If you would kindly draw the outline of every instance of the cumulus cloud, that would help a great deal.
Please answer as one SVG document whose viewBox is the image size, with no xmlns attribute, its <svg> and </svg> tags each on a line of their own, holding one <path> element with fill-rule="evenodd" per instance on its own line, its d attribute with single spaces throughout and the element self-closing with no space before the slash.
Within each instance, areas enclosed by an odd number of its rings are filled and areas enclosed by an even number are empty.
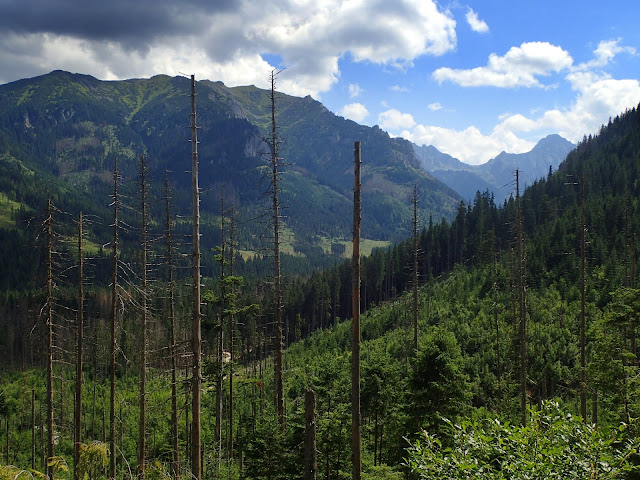
<svg viewBox="0 0 640 480">
<path fill-rule="evenodd" d="M 640 101 L 640 82 L 635 79 L 626 79 L 616 80 L 606 76 L 600 77 L 572 74 L 569 78 L 574 78 L 574 86 L 577 90 L 577 96 L 574 102 L 566 109 L 554 109 L 546 111 L 536 117 L 529 118 L 522 115 L 513 115 L 503 119 L 496 129 L 516 133 L 541 132 L 555 132 L 575 143 L 581 140 L 585 134 L 596 133 L 599 128 L 610 117 L 619 114 L 632 106 L 636 106 Z M 581 79 L 575 80 L 576 75 Z"/>
<path fill-rule="evenodd" d="M 439 103 L 441 102 L 436 102 L 428 105 L 428 108 L 433 111 L 437 111 L 442 109 L 444 107 Z"/>
<path fill-rule="evenodd" d="M 505 116 L 495 128 L 498 131 L 509 132 L 513 134 L 534 132 L 557 133 L 575 143 L 581 140 L 585 134 L 596 133 L 601 125 L 606 122 L 609 117 L 614 116 L 640 103 L 640 82 L 636 79 L 615 79 L 600 69 L 610 63 L 616 55 L 623 53 L 635 55 L 637 51 L 631 47 L 620 46 L 620 39 L 602 41 L 596 49 L 592 60 L 572 67 L 566 75 L 566 79 L 576 94 L 574 101 L 564 109 L 552 109 L 535 116 L 527 117 L 521 114 Z"/>
<path fill-rule="evenodd" d="M 553 72 L 559 72 L 572 66 L 573 60 L 569 53 L 560 47 L 546 42 L 526 42 L 517 47 L 511 47 L 503 57 L 493 53 L 489 57 L 487 66 L 470 69 L 453 69 L 445 67 L 435 70 L 432 77 L 439 82 L 450 81 L 465 87 L 492 86 L 505 88 L 514 87 L 544 87 L 537 77 L 549 75 Z"/>
<path fill-rule="evenodd" d="M 469 8 L 466 14 L 466 19 L 468 23 L 472 30 L 478 33 L 489 33 L 489 28 L 487 24 L 484 20 L 479 19 L 478 15 L 473 9 Z"/>
<path fill-rule="evenodd" d="M 470 164 L 483 163 L 503 151 L 518 153 L 529 151 L 533 147 L 533 143 L 521 137 L 539 137 L 552 133 L 557 133 L 575 143 L 579 142 L 585 134 L 596 133 L 601 125 L 610 118 L 640 103 L 640 82 L 636 79 L 616 79 L 599 69 L 610 63 L 616 55 L 623 53 L 637 54 L 633 48 L 621 46 L 618 40 L 601 42 L 594 52 L 593 60 L 574 66 L 569 66 L 565 77 L 576 94 L 574 101 L 565 108 L 550 109 L 537 115 L 525 115 L 521 113 L 503 115 L 487 136 L 473 125 L 463 130 L 456 130 L 426 125 L 417 125 L 404 131 L 400 135 L 418 144 L 433 145 L 440 150 Z"/>
<path fill-rule="evenodd" d="M 346 118 L 354 121 L 360 123 L 364 121 L 369 114 L 369 112 L 365 106 L 359 103 L 353 103 L 344 106 L 341 111 L 341 115 Z"/>
<path fill-rule="evenodd" d="M 394 85 L 390 87 L 389 86 L 389 90 L 396 92 L 405 93 L 409 92 L 409 88 L 398 85 Z"/>
<path fill-rule="evenodd" d="M 318 96 L 332 87 L 340 78 L 339 59 L 347 55 L 354 60 L 392 66 L 406 66 L 422 55 L 441 55 L 456 48 L 455 21 L 448 11 L 440 9 L 434 0 L 406 0 L 395 2 L 380 0 L 345 2 L 341 0 L 326 0 L 320 3 L 309 0 L 218 0 L 212 3 L 199 0 L 186 0 L 178 4 L 169 0 L 141 0 L 133 4 L 126 0 L 104 2 L 89 0 L 81 4 L 72 0 L 33 0 L 27 10 L 18 0 L 0 1 L 0 28 L 5 34 L 0 37 L 0 83 L 47 72 L 52 63 L 57 68 L 80 71 L 103 78 L 125 78 L 162 73 L 176 74 L 195 64 L 195 72 L 200 79 L 219 72 L 215 78 L 231 85 L 253 83 L 266 86 L 269 63 L 264 56 L 276 53 L 287 68 L 280 81 L 279 88 L 286 93 Z M 49 42 L 65 43 L 75 50 L 56 57 L 45 55 Z M 35 46 L 22 56 L 14 53 L 20 47 L 16 37 L 27 37 Z M 165 56 L 158 60 L 159 51 Z"/>
<path fill-rule="evenodd" d="M 399 135 L 419 145 L 432 145 L 441 151 L 470 164 L 483 164 L 503 151 L 514 153 L 523 153 L 531 150 L 535 144 L 517 137 L 505 131 L 496 130 L 489 135 L 484 135 L 476 126 L 470 126 L 463 130 L 457 130 L 428 125 L 417 125 L 411 130 L 405 130 Z"/>
<path fill-rule="evenodd" d="M 627 53 L 635 56 L 638 53 L 634 47 L 620 45 L 621 39 L 612 39 L 610 40 L 605 40 L 600 42 L 594 53 L 595 58 L 592 60 L 576 66 L 576 70 L 583 71 L 603 67 L 610 63 L 613 60 L 615 56 L 621 53 Z"/>
<path fill-rule="evenodd" d="M 412 115 L 407 113 L 403 113 L 395 109 L 390 109 L 379 114 L 378 119 L 379 127 L 392 133 L 402 129 L 412 128 L 416 123 Z"/>
</svg>

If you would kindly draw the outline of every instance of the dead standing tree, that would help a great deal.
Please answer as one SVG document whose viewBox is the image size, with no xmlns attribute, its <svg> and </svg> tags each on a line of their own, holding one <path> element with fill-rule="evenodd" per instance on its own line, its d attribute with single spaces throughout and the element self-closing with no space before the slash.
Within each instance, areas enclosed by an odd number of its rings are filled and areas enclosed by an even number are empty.
<svg viewBox="0 0 640 480">
<path fill-rule="evenodd" d="M 48 354 L 47 365 L 47 431 L 48 435 L 47 448 L 47 454 L 49 461 L 47 461 L 47 474 L 48 478 L 53 479 L 54 469 L 50 461 L 54 456 L 54 418 L 53 405 L 54 401 L 53 386 L 53 281 L 53 220 L 52 203 L 50 198 L 47 203 L 47 208 L 45 224 L 47 248 L 46 257 L 46 306 L 47 316 L 46 320 L 47 328 L 47 350 Z"/>
<path fill-rule="evenodd" d="M 360 402 L 360 283 L 360 236 L 361 214 L 361 180 L 360 176 L 361 158 L 361 146 L 358 140 L 354 146 L 354 201 L 353 226 L 352 286 L 353 290 L 352 350 L 352 389 L 351 393 L 352 409 L 352 426 L 351 430 L 352 458 L 352 480 L 360 480 L 362 468 L 361 455 L 361 425 Z"/>
<path fill-rule="evenodd" d="M 280 425 L 283 429 L 285 425 L 285 415 L 283 385 L 283 341 L 281 275 L 280 250 L 280 205 L 278 197 L 279 189 L 278 183 L 279 179 L 279 159 L 278 152 L 281 139 L 279 137 L 276 120 L 276 96 L 275 91 L 276 77 L 280 72 L 272 71 L 270 76 L 271 128 L 270 135 L 265 140 L 269 147 L 271 168 L 270 190 L 272 205 L 272 213 L 274 269 L 273 277 L 274 285 L 274 310 L 276 333 L 275 343 L 276 347 L 274 367 L 275 371 L 275 401 Z"/>
<path fill-rule="evenodd" d="M 118 279 L 117 271 L 118 267 L 118 212 L 119 208 L 118 185 L 118 163 L 116 157 L 114 161 L 114 188 L 113 199 L 114 215 L 112 253 L 113 268 L 112 273 L 112 291 L 111 314 L 110 364 L 110 433 L 109 437 L 110 445 L 110 453 L 109 480 L 115 480 L 116 476 L 116 436 L 115 413 L 115 380 L 116 358 L 116 335 L 117 307 L 118 293 L 117 295 Z"/>
<path fill-rule="evenodd" d="M 170 194 L 170 189 L 167 170 L 165 173 L 165 197 L 166 219 L 166 236 L 168 280 L 169 308 L 169 334 L 171 365 L 171 429 L 172 463 L 171 470 L 172 474 L 176 479 L 179 475 L 179 454 L 178 431 L 177 392 L 177 358 L 176 335 L 175 295 L 174 282 L 174 267 Z"/>
<path fill-rule="evenodd" d="M 138 461 L 139 477 L 145 479 L 146 448 L 146 386 L 147 380 L 146 376 L 147 352 L 147 327 L 148 313 L 147 256 L 148 251 L 147 230 L 148 225 L 147 210 L 147 185 L 146 176 L 147 166 L 145 154 L 140 156 L 140 183 L 141 205 L 141 214 L 142 280 L 141 293 L 142 299 L 141 306 L 142 310 L 141 321 L 141 350 L 140 373 L 139 408 L 139 444 Z"/>
<path fill-rule="evenodd" d="M 74 479 L 80 480 L 79 475 L 78 466 L 80 459 L 80 446 L 82 439 L 82 395 L 83 373 L 83 340 L 84 318 L 84 298 L 83 283 L 84 279 L 83 246 L 83 217 L 81 212 L 78 217 L 78 307 L 76 319 L 76 336 L 77 340 L 76 351 L 76 374 L 75 397 L 74 426 Z M 35 443 L 33 449 L 35 450 Z"/>
<path fill-rule="evenodd" d="M 192 263 L 193 285 L 192 332 L 192 351 L 193 355 L 192 372 L 193 377 L 192 384 L 192 430 L 191 459 L 192 475 L 194 479 L 200 480 L 202 472 L 201 457 L 201 391 L 202 379 L 201 356 L 201 293 L 200 262 L 201 258 L 200 249 L 200 222 L 199 201 L 197 135 L 196 108 L 196 87 L 195 76 L 191 75 L 191 121 L 192 169 L 193 217 L 193 254 Z"/>
</svg>

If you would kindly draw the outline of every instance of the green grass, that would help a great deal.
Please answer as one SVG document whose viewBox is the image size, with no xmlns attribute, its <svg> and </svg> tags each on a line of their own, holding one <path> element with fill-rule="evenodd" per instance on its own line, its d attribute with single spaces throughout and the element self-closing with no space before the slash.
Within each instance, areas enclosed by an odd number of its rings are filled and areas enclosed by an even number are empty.
<svg viewBox="0 0 640 480">
<path fill-rule="evenodd" d="M 20 207 L 29 208 L 24 204 L 9 199 L 6 194 L 0 192 L 0 228 L 12 229 L 15 228 L 15 223 L 11 216 L 13 211 L 19 209 Z"/>
</svg>

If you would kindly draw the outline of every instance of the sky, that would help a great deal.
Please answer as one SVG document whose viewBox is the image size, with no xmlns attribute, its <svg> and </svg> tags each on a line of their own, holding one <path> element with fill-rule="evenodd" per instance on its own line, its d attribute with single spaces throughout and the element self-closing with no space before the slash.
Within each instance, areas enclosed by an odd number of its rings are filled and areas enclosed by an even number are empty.
<svg viewBox="0 0 640 480">
<path fill-rule="evenodd" d="M 554 132 L 575 143 L 598 131 L 603 123 L 640 103 L 640 3 L 636 0 L 479 0 L 440 2 L 429 0 L 34 0 L 28 1 L 0 0 L 0 84 L 44 74 L 57 69 L 91 75 L 104 80 L 147 78 L 157 74 L 180 75 L 195 74 L 197 79 L 222 80 L 227 86 L 250 85 L 267 88 L 270 71 L 281 68 L 276 89 L 295 96 L 311 95 L 334 113 L 368 126 L 378 125 L 392 136 L 401 136 L 421 145 L 431 145 L 469 164 L 482 164 L 501 152 L 518 153 L 529 151 L 539 139 Z"/>
</svg>

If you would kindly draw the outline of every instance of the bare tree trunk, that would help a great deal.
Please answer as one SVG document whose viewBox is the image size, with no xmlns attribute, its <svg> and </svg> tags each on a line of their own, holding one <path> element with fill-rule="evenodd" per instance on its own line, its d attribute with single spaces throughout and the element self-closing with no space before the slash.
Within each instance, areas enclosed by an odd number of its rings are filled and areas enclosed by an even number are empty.
<svg viewBox="0 0 640 480">
<path fill-rule="evenodd" d="M 31 466 L 32 470 L 35 470 L 36 450 L 36 441 L 35 418 L 35 389 L 32 388 L 31 393 L 31 454 Z"/>
<path fill-rule="evenodd" d="M 78 218 L 78 305 L 76 330 L 77 328 L 76 367 L 75 402 L 74 429 L 74 479 L 80 480 L 77 467 L 80 460 L 80 445 L 82 441 L 82 433 L 81 429 L 82 421 L 82 396 L 83 374 L 83 351 L 84 309 L 83 269 L 84 265 L 83 260 L 83 218 L 81 212 Z"/>
<path fill-rule="evenodd" d="M 316 480 L 317 466 L 316 432 L 316 395 L 314 391 L 310 389 L 305 392 L 305 465 L 304 480 Z"/>
<path fill-rule="evenodd" d="M 147 340 L 147 315 L 148 311 L 147 304 L 147 253 L 148 249 L 147 236 L 147 211 L 146 158 L 143 153 L 140 157 L 141 218 L 142 276 L 142 299 L 141 306 L 142 310 L 141 325 L 141 349 L 140 372 L 139 409 L 139 441 L 138 464 L 139 478 L 145 479 L 146 449 L 146 386 Z"/>
<path fill-rule="evenodd" d="M 171 431 L 172 459 L 171 471 L 174 478 L 179 476 L 179 455 L 178 432 L 177 382 L 177 359 L 176 336 L 176 323 L 174 289 L 174 274 L 171 211 L 170 200 L 170 190 L 168 176 L 168 172 L 165 170 L 165 190 L 166 212 L 166 231 L 167 253 L 167 262 L 169 282 L 168 288 L 169 302 L 170 329 L 169 333 L 171 364 L 171 402 L 172 406 L 171 423 Z"/>
<path fill-rule="evenodd" d="M 216 472 L 218 475 L 222 456 L 222 439 L 223 393 L 223 377 L 224 373 L 223 362 L 223 335 L 226 304 L 225 267 L 225 257 L 226 251 L 225 232 L 224 188 L 223 186 L 221 196 L 221 240 L 220 263 L 221 268 L 220 279 L 220 308 L 217 352 L 218 372 L 218 377 L 216 383 L 216 416 L 215 433 L 216 455 L 217 459 L 216 468 Z"/>
<path fill-rule="evenodd" d="M 46 267 L 47 285 L 46 289 L 47 297 L 47 343 L 48 347 L 47 374 L 47 429 L 48 433 L 47 452 L 48 459 L 51 459 L 54 455 L 54 418 L 53 405 L 54 401 L 53 384 L 53 269 L 52 265 L 53 233 L 52 204 L 49 198 L 47 205 L 47 218 L 46 222 L 47 242 L 47 254 Z M 47 465 L 47 474 L 50 479 L 54 479 L 54 471 L 52 466 Z"/>
<path fill-rule="evenodd" d="M 228 407 L 229 423 L 228 446 L 228 457 L 230 461 L 233 457 L 233 444 L 234 438 L 233 434 L 234 418 L 233 386 L 234 364 L 234 343 L 235 315 L 232 311 L 229 317 L 229 347 L 230 351 L 229 378 L 229 403 Z M 234 274 L 234 239 L 235 211 L 233 207 L 231 208 L 230 229 L 230 251 L 229 256 L 230 260 L 229 264 L 230 264 L 229 272 L 232 277 Z"/>
<path fill-rule="evenodd" d="M 361 152 L 360 142 L 355 142 L 354 149 L 354 200 L 353 233 L 352 279 L 353 297 L 352 346 L 352 390 L 351 394 L 352 408 L 352 426 L 351 430 L 352 458 L 352 480 L 360 480 L 362 468 L 361 455 L 361 426 L 360 403 L 360 304 L 360 235 L 361 213 L 361 182 L 360 178 Z"/>
<path fill-rule="evenodd" d="M 519 190 L 519 171 L 516 169 L 516 193 L 517 215 L 516 221 L 517 235 L 518 300 L 519 306 L 519 328 L 520 362 L 520 386 L 521 408 L 521 422 L 524 427 L 527 423 L 527 385 L 526 381 L 527 363 L 526 351 L 527 347 L 526 336 L 525 288 L 524 269 L 524 244 L 522 226 L 522 219 Z"/>
<path fill-rule="evenodd" d="M 587 388 L 586 365 L 586 329 L 585 306 L 585 227 L 584 204 L 584 179 L 581 175 L 580 181 L 581 195 L 580 218 L 580 225 L 581 233 L 580 237 L 581 245 L 581 259 L 580 280 L 581 302 L 580 325 L 580 356 L 581 378 L 580 401 L 580 413 L 585 424 L 587 420 Z"/>
<path fill-rule="evenodd" d="M 499 400 L 502 399 L 502 368 L 500 350 L 500 331 L 498 311 L 498 283 L 497 260 L 497 254 L 494 247 L 494 282 L 493 286 L 494 294 L 494 322 L 496 334 L 496 371 L 498 379 L 498 387 L 497 391 Z"/>
<path fill-rule="evenodd" d="M 418 349 L 418 226 L 417 203 L 417 187 L 414 183 L 413 204 L 413 290 L 413 353 L 414 359 L 417 355 Z"/>
<path fill-rule="evenodd" d="M 118 211 L 119 207 L 118 188 L 118 175 L 117 156 L 114 161 L 114 220 L 113 245 L 112 243 L 113 256 L 111 320 L 110 365 L 110 434 L 109 438 L 110 444 L 110 453 L 109 480 L 115 480 L 116 464 L 116 458 L 117 454 L 116 447 L 115 403 L 115 401 L 116 336 L 117 308 L 117 303 L 118 297 L 117 290 L 118 244 Z M 103 423 L 103 434 L 104 432 L 104 421 Z"/>
<path fill-rule="evenodd" d="M 281 274 L 279 235 L 279 224 L 280 220 L 278 194 L 279 190 L 278 183 L 279 175 L 278 171 L 279 163 L 278 153 L 279 139 L 277 131 L 276 116 L 275 78 L 278 73 L 272 72 L 270 80 L 271 84 L 270 98 L 271 102 L 271 139 L 270 137 L 272 176 L 271 182 L 272 194 L 272 215 L 274 238 L 273 242 L 274 254 L 274 292 L 276 336 L 275 340 L 276 346 L 276 351 L 274 367 L 275 368 L 276 406 L 281 427 L 285 427 L 285 415 L 283 385 L 283 348 L 282 307 Z"/>
<path fill-rule="evenodd" d="M 193 368 L 192 393 L 192 434 L 191 457 L 192 475 L 195 480 L 200 480 L 202 472 L 201 456 L 201 385 L 202 381 L 201 364 L 201 294 L 200 261 L 201 257 L 200 250 L 200 223 L 199 200 L 197 139 L 196 112 L 196 87 L 195 76 L 191 75 L 191 109 L 192 179 L 193 203 L 193 293 L 192 330 Z"/>
</svg>

